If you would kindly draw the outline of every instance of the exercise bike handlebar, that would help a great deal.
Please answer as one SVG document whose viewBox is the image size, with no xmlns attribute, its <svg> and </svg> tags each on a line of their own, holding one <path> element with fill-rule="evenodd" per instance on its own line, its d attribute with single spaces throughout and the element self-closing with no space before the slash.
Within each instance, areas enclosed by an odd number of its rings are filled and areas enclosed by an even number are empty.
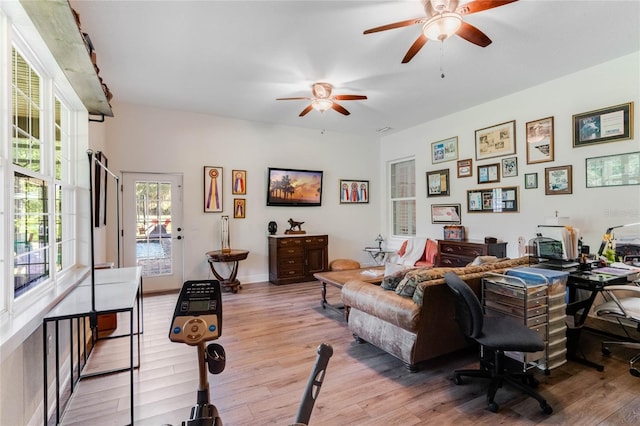
<svg viewBox="0 0 640 426">
<path fill-rule="evenodd" d="M 311 373 L 303 395 L 302 400 L 295 418 L 294 423 L 307 425 L 311 415 L 315 401 L 319 393 L 330 357 L 333 355 L 333 349 L 331 345 L 322 342 L 317 349 L 317 355 L 314 367 Z"/>
</svg>

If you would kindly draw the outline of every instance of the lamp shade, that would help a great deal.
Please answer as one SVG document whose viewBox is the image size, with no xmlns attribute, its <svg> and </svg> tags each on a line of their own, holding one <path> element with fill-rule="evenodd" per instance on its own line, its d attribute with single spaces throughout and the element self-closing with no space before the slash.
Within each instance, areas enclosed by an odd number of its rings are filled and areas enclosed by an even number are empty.
<svg viewBox="0 0 640 426">
<path fill-rule="evenodd" d="M 326 111 L 327 110 L 332 107 L 333 102 L 329 99 L 314 99 L 312 102 L 312 107 L 316 110 L 322 112 Z"/>
</svg>

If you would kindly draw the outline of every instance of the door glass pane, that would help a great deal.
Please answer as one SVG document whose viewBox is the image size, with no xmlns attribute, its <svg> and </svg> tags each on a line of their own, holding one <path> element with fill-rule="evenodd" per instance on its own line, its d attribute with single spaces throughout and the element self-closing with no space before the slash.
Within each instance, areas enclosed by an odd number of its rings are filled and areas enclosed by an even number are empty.
<svg viewBox="0 0 640 426">
<path fill-rule="evenodd" d="M 171 255 L 172 247 L 171 183 L 167 182 L 137 181 L 135 186 L 136 190 L 136 264 L 142 267 L 143 276 L 154 276 L 171 274 L 173 272 Z"/>
</svg>

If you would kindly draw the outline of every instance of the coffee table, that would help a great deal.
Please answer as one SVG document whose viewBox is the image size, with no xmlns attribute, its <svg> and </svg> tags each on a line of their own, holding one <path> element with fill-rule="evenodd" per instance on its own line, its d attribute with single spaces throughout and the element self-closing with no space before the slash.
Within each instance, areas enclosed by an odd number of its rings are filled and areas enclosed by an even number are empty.
<svg viewBox="0 0 640 426">
<path fill-rule="evenodd" d="M 345 319 L 348 319 L 348 310 L 341 304 L 332 304 L 327 301 L 326 296 L 326 285 L 328 284 L 341 289 L 346 282 L 355 279 L 373 284 L 377 284 L 381 283 L 384 277 L 384 266 L 373 267 L 356 269 L 339 271 L 335 271 L 315 273 L 314 277 L 322 283 L 322 298 L 321 302 L 323 309 L 329 308 L 337 311 L 344 310 L 345 315 Z M 378 275 L 374 275 L 363 273 L 365 271 L 374 271 L 380 274 Z"/>
</svg>

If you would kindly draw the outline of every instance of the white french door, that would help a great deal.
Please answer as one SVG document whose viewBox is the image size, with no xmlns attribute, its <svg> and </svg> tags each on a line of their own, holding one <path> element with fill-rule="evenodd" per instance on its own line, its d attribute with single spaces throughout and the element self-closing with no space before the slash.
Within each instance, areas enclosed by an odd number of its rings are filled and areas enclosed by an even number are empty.
<svg viewBox="0 0 640 426">
<path fill-rule="evenodd" d="M 172 174 L 123 172 L 122 184 L 123 188 L 122 198 L 123 258 L 124 266 L 141 266 L 144 279 L 144 292 L 154 292 L 181 289 L 183 282 L 183 230 L 182 175 Z"/>
</svg>

